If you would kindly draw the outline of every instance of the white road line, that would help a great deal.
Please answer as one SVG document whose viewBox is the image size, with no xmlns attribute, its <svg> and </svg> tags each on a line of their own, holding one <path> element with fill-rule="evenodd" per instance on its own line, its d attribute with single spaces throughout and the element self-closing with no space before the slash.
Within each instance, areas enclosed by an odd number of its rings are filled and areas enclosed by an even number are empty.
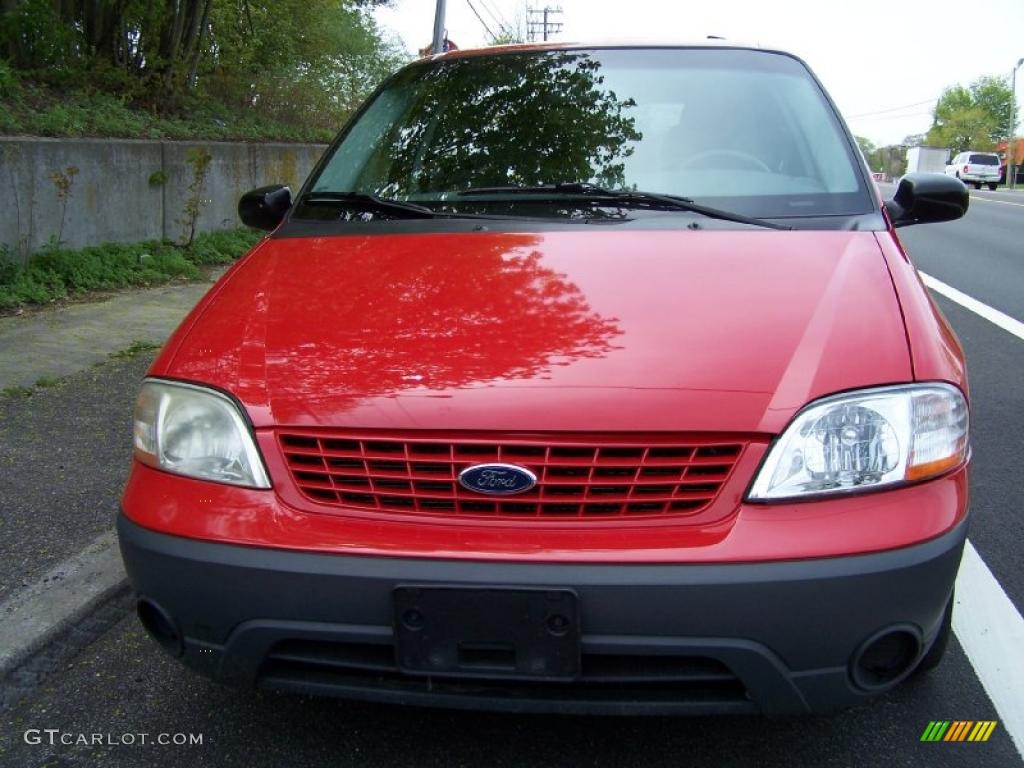
<svg viewBox="0 0 1024 768">
<path fill-rule="evenodd" d="M 1024 341 L 1024 323 L 1017 320 L 973 298 L 927 274 L 920 272 L 921 277 L 926 286 L 985 319 L 1018 338 Z"/>
<path fill-rule="evenodd" d="M 958 639 L 1000 718 L 1000 724 L 1010 735 L 1019 753 L 1024 756 L 1024 667 L 1022 660 L 1024 645 L 1024 620 L 975 549 L 968 540 L 965 547 L 956 585 L 956 599 L 953 615 L 953 627 Z M 956 717 L 970 718 L 973 714 L 967 713 Z"/>
<path fill-rule="evenodd" d="M 994 203 L 1009 205 L 1019 207 L 1024 207 L 1024 203 L 1020 203 L 1001 200 L 975 195 L 970 195 L 970 199 Z"/>
<path fill-rule="evenodd" d="M 1024 203 L 1018 202 L 1014 202 L 998 199 L 992 197 L 970 194 L 970 198 L 973 200 L 1009 205 L 1019 207 L 1024 207 Z M 895 188 L 895 183 L 891 182 L 876 182 L 877 185 L 891 187 Z M 994 193 L 997 194 L 1015 194 L 1004 191 Z"/>
<path fill-rule="evenodd" d="M 954 631 L 979 680 L 996 709 L 1002 725 L 1011 737 L 1019 753 L 1024 756 L 1024 645 L 1024 620 L 971 543 L 967 541 L 956 583 L 956 600 L 953 616 Z M 1024 324 L 1013 318 L 924 273 L 920 273 L 926 286 L 1024 341 Z"/>
</svg>

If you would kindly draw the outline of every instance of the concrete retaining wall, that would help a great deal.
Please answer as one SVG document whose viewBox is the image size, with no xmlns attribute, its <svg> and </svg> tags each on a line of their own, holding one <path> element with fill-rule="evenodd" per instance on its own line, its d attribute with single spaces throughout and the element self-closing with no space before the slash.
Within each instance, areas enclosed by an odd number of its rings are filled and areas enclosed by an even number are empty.
<svg viewBox="0 0 1024 768">
<path fill-rule="evenodd" d="M 70 167 L 77 168 L 66 204 L 61 241 L 68 247 L 76 248 L 111 241 L 131 241 L 162 238 L 180 240 L 184 230 L 184 209 L 195 173 L 187 158 L 191 149 L 205 149 L 212 157 L 202 190 L 197 230 L 206 231 L 239 226 L 236 209 L 239 196 L 250 188 L 273 183 L 286 183 L 296 192 L 323 151 L 324 145 L 231 143 L 225 142 L 174 142 L 98 139 L 57 139 L 0 137 L 0 189 L 4 190 L 0 222 L 0 243 L 6 244 L 15 260 L 21 261 L 61 232 L 61 204 L 55 182 L 49 177 Z"/>
</svg>

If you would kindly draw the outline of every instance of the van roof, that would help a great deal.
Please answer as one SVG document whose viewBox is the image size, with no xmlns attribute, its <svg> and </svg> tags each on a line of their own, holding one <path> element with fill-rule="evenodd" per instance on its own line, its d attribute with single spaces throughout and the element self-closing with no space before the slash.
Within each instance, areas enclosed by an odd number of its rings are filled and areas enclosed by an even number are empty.
<svg viewBox="0 0 1024 768">
<path fill-rule="evenodd" d="M 631 49 L 654 48 L 677 49 L 697 48 L 714 49 L 740 49 L 779 53 L 788 53 L 784 51 L 764 48 L 758 45 L 729 41 L 716 38 L 685 41 L 616 40 L 583 42 L 541 42 L 501 45 L 452 50 L 446 52 L 425 56 L 422 60 L 434 60 L 469 57 L 499 53 L 572 50 L 585 49 Z"/>
</svg>

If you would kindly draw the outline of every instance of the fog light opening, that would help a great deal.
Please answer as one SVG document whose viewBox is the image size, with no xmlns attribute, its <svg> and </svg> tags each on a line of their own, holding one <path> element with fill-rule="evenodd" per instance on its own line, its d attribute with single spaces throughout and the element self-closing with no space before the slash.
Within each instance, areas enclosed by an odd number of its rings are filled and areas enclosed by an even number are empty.
<svg viewBox="0 0 1024 768">
<path fill-rule="evenodd" d="M 922 650 L 922 642 L 920 634 L 916 629 L 908 626 L 888 627 L 876 633 L 863 643 L 854 654 L 850 663 L 850 671 L 854 684 L 867 691 L 880 691 L 896 685 L 910 674 L 913 670 Z"/>
<path fill-rule="evenodd" d="M 137 615 L 144 628 L 167 652 L 176 657 L 181 656 L 183 651 L 183 645 L 181 635 L 173 619 L 157 604 L 147 598 L 142 598 L 137 601 Z"/>
</svg>

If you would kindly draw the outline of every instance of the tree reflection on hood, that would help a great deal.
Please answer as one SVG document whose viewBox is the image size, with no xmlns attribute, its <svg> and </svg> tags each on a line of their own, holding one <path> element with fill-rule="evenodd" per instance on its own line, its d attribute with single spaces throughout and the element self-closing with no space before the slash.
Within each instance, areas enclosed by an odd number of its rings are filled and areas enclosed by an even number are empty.
<svg viewBox="0 0 1024 768">
<path fill-rule="evenodd" d="M 389 395 L 416 388 L 442 390 L 547 376 L 555 366 L 569 365 L 577 359 L 603 357 L 615 348 L 612 340 L 622 333 L 616 319 L 602 317 L 591 309 L 581 289 L 544 263 L 537 236 L 525 234 L 489 234 L 472 237 L 423 236 L 371 237 L 320 238 L 298 242 L 233 277 L 230 288 L 235 297 L 249 296 L 247 314 L 208 317 L 204 335 L 211 352 L 181 361 L 180 375 L 206 381 L 236 381 L 243 400 L 264 398 L 253 390 L 288 391 L 311 406 L 320 401 Z"/>
</svg>

